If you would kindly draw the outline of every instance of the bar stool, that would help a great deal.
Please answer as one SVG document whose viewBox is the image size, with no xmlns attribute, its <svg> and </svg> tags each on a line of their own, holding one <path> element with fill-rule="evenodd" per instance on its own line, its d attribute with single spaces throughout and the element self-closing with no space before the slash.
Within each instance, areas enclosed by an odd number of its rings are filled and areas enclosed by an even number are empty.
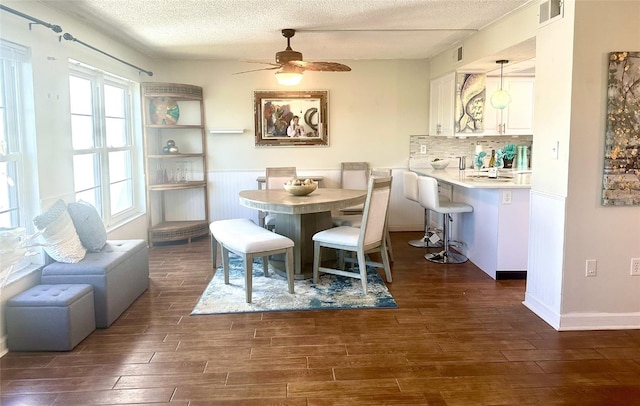
<svg viewBox="0 0 640 406">
<path fill-rule="evenodd" d="M 421 205 L 427 209 L 443 215 L 443 230 L 444 237 L 443 250 L 437 253 L 426 254 L 424 258 L 430 261 L 443 264 L 456 264 L 465 262 L 469 259 L 461 254 L 450 251 L 450 221 L 450 215 L 454 213 L 465 213 L 473 211 L 473 207 L 465 203 L 449 201 L 440 201 L 438 194 L 438 183 L 436 179 L 430 177 L 422 176 L 418 178 L 419 196 L 419 200 Z"/>
<path fill-rule="evenodd" d="M 419 248 L 425 248 L 442 247 L 442 242 L 440 241 L 434 242 L 436 243 L 431 242 L 430 237 L 435 231 L 431 231 L 429 227 L 430 219 L 430 210 L 424 207 L 424 236 L 420 239 L 412 240 L 407 243 L 410 245 Z M 415 172 L 409 171 L 405 171 L 403 174 L 403 189 L 405 198 L 415 202 L 420 203 L 419 197 L 418 176 Z"/>
</svg>

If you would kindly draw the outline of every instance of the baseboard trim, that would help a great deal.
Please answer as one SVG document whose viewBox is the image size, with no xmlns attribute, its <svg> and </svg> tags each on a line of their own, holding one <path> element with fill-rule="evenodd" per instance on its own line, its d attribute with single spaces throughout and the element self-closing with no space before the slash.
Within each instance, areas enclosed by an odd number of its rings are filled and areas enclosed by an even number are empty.
<svg viewBox="0 0 640 406">
<path fill-rule="evenodd" d="M 527 271 L 496 271 L 496 280 L 526 280 L 527 276 Z"/>
<path fill-rule="evenodd" d="M 561 315 L 560 326 L 559 331 L 575 331 L 598 330 L 617 330 L 640 329 L 640 312 L 630 313 L 595 313 L 590 312 L 586 313 L 569 313 Z"/>
</svg>

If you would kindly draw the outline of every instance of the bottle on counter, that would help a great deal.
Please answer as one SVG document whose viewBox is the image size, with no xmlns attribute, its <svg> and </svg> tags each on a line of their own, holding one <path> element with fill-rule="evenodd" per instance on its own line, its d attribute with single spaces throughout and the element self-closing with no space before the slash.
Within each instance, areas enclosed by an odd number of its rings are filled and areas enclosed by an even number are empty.
<svg viewBox="0 0 640 406">
<path fill-rule="evenodd" d="M 495 149 L 492 149 L 491 152 L 491 154 L 488 166 L 490 168 L 495 167 Z"/>
</svg>

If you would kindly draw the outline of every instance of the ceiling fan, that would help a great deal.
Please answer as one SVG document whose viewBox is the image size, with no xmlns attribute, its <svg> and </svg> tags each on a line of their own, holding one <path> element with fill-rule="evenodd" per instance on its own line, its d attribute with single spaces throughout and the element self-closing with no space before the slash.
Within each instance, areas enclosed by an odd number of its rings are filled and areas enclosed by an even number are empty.
<svg viewBox="0 0 640 406">
<path fill-rule="evenodd" d="M 295 29 L 283 29 L 282 34 L 287 40 L 287 46 L 285 50 L 277 52 L 275 56 L 275 63 L 246 61 L 252 63 L 264 63 L 272 66 L 263 68 L 235 73 L 239 74 L 267 70 L 278 70 L 275 74 L 277 79 L 280 84 L 289 85 L 294 85 L 299 84 L 302 78 L 302 74 L 305 70 L 314 71 L 339 72 L 344 72 L 352 70 L 349 66 L 335 62 L 319 62 L 303 61 L 303 57 L 302 53 L 293 50 L 290 45 L 290 40 L 295 34 Z"/>
</svg>

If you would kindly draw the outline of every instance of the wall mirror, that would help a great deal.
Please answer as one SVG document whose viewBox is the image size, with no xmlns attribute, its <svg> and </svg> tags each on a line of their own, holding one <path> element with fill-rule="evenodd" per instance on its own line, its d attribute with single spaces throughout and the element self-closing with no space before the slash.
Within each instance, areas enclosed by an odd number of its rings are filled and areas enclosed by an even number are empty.
<svg viewBox="0 0 640 406">
<path fill-rule="evenodd" d="M 255 133 L 255 146 L 328 146 L 328 120 L 327 107 L 328 91 L 254 91 Z"/>
</svg>

